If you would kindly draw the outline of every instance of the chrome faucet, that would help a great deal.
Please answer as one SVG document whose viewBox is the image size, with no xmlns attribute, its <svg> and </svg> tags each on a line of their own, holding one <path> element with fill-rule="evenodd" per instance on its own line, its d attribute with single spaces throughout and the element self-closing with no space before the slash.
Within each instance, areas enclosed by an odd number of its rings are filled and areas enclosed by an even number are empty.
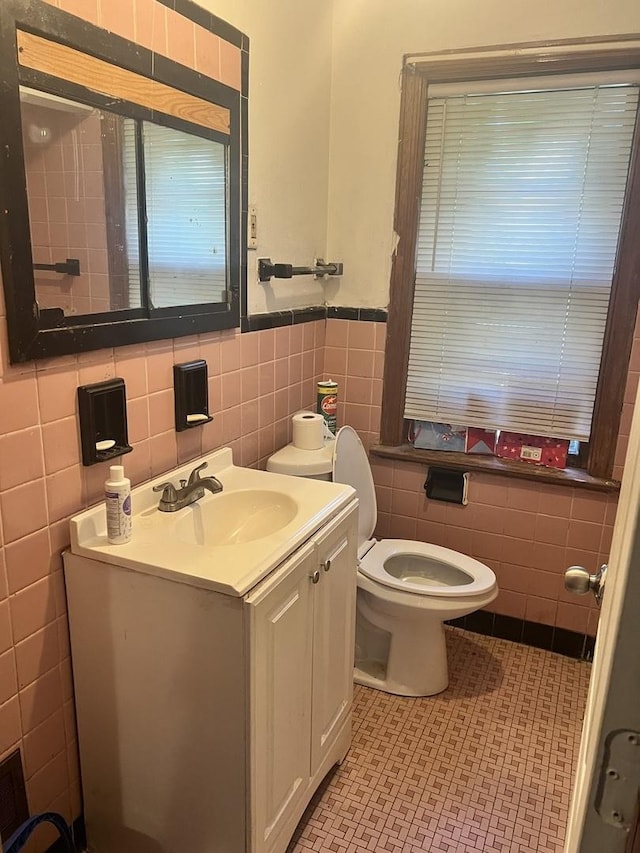
<svg viewBox="0 0 640 853">
<path fill-rule="evenodd" d="M 175 512 L 195 502 L 204 496 L 205 489 L 214 494 L 223 491 L 223 484 L 214 476 L 200 478 L 200 471 L 206 468 L 208 463 L 204 462 L 192 470 L 187 480 L 180 480 L 180 488 L 176 488 L 170 481 L 153 487 L 154 492 L 163 492 L 158 505 L 158 509 L 163 512 Z"/>
</svg>

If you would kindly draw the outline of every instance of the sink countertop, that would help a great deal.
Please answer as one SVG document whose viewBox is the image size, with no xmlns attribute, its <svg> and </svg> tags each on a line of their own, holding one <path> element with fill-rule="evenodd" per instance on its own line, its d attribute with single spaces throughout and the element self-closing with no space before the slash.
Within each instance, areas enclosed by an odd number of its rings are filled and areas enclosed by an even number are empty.
<svg viewBox="0 0 640 853">
<path fill-rule="evenodd" d="M 355 492 L 350 486 L 324 481 L 294 477 L 234 466 L 230 448 L 223 448 L 132 489 L 132 539 L 126 544 L 110 545 L 107 540 L 104 502 L 72 518 L 70 524 L 72 553 L 103 562 L 236 596 L 243 596 L 336 513 L 355 499 Z M 218 545 L 190 543 L 178 534 L 189 514 L 200 513 L 208 503 L 207 511 L 215 512 L 214 501 L 228 494 L 245 490 L 271 491 L 288 494 L 298 505 L 298 511 L 291 521 L 271 534 L 240 543 Z M 180 479 L 186 479 L 192 469 L 204 461 L 209 464 L 200 476 L 214 475 L 223 483 L 224 491 L 217 496 L 207 492 L 199 501 L 177 512 L 167 513 L 156 509 L 161 494 L 152 492 L 152 487 L 170 480 L 176 485 Z"/>
</svg>

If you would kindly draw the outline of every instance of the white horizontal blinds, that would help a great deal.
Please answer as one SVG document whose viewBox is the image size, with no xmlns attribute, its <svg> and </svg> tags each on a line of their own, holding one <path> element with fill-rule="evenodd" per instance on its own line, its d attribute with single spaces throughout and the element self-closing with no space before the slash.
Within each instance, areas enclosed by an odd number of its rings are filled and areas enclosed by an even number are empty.
<svg viewBox="0 0 640 853">
<path fill-rule="evenodd" d="M 638 98 L 638 86 L 602 86 L 585 89 L 447 97 L 428 101 L 424 178 L 417 251 L 417 266 L 405 417 L 585 440 L 589 434 Z"/>
<path fill-rule="evenodd" d="M 138 204 L 136 173 L 135 134 L 135 122 L 128 118 L 122 118 L 122 149 L 123 181 L 126 249 L 128 272 L 128 283 L 129 303 L 127 307 L 138 309 L 141 305 L 140 266 L 139 257 Z"/>
<path fill-rule="evenodd" d="M 144 121 L 143 129 L 150 293 L 152 307 L 158 307 L 226 301 L 226 149 L 224 144 Z"/>
</svg>

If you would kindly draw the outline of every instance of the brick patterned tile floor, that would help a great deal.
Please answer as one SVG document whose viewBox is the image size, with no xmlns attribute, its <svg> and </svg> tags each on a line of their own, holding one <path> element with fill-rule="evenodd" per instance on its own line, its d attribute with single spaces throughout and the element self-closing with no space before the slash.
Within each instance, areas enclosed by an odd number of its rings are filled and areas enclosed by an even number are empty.
<svg viewBox="0 0 640 853">
<path fill-rule="evenodd" d="M 562 853 L 569 798 L 578 749 L 591 665 L 539 649 L 470 633 L 456 628 L 447 628 L 450 680 L 449 690 L 433 698 L 407 699 L 356 685 L 354 700 L 354 729 L 352 746 L 344 763 L 324 780 L 299 825 L 287 852 L 332 851 L 339 853 L 444 851 L 448 853 Z"/>
</svg>

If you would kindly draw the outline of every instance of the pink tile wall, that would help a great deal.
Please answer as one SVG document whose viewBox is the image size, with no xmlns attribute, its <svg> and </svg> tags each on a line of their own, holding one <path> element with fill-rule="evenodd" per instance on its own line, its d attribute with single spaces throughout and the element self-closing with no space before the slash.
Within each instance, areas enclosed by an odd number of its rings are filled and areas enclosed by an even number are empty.
<svg viewBox="0 0 640 853">
<path fill-rule="evenodd" d="M 13 367 L 8 362 L 4 300 L 0 289 L 0 760 L 17 747 L 21 747 L 31 812 L 54 810 L 71 820 L 81 812 L 81 801 L 67 620 L 61 554 L 69 543 L 68 518 L 100 498 L 107 466 L 81 467 L 75 396 L 77 385 L 122 375 L 127 384 L 130 439 L 135 450 L 122 461 L 135 484 L 223 444 L 230 444 L 240 464 L 256 465 L 289 439 L 290 415 L 299 408 L 312 406 L 315 382 L 322 372 L 325 322 L 244 335 L 231 332 L 92 353 Z M 62 306 L 74 311 L 99 310 L 107 296 L 106 258 L 104 254 L 104 204 L 101 192 L 77 186 L 74 155 L 90 162 L 99 152 L 99 137 L 91 143 L 87 124 L 76 146 L 71 127 L 61 129 L 55 144 L 27 151 L 36 261 L 47 262 L 78 256 L 86 273 L 73 288 L 58 275 L 38 293 L 41 306 Z M 239 90 L 241 51 L 153 0 L 52 0 L 52 4 L 156 51 Z M 209 362 L 211 405 L 216 420 L 205 428 L 176 435 L 173 426 L 172 364 L 202 356 Z M 26 849 L 38 853 L 53 843 L 56 833 L 40 827 Z"/>
<path fill-rule="evenodd" d="M 339 422 L 355 425 L 368 447 L 378 440 L 386 328 L 384 324 L 331 320 L 241 335 L 232 331 L 67 357 L 16 367 L 8 365 L 4 305 L 0 295 L 0 758 L 20 745 L 32 811 L 56 810 L 72 820 L 81 809 L 68 631 L 61 554 L 68 545 L 68 519 L 100 498 L 107 464 L 86 469 L 80 465 L 75 393 L 77 385 L 121 375 L 127 383 L 130 439 L 135 451 L 122 459 L 134 485 L 219 446 L 230 445 L 240 465 L 259 465 L 290 438 L 290 417 L 296 410 L 314 406 L 316 380 L 331 377 L 340 383 Z M 595 568 L 608 552 L 615 512 L 616 499 L 569 489 L 554 489 L 472 474 L 469 506 L 464 508 L 424 501 L 423 467 L 375 460 L 373 464 L 380 509 L 379 535 L 422 538 L 463 550 L 489 563 L 497 573 L 502 591 L 493 610 L 594 634 L 597 614 L 587 600 L 566 597 L 560 585 L 562 569 L 573 561 Z M 49 0 L 49 2 L 237 88 L 240 84 L 240 51 L 153 0 Z M 208 361 L 212 424 L 178 435 L 173 428 L 172 363 L 200 357 Z M 634 347 L 616 464 L 620 474 L 640 370 L 640 347 Z M 38 853 L 54 840 L 44 829 L 30 848 Z"/>
<path fill-rule="evenodd" d="M 356 429 L 367 448 L 378 442 L 382 394 L 386 324 L 382 323 L 329 319 L 327 322 L 324 377 L 338 382 L 338 425 L 348 423 Z"/>
<path fill-rule="evenodd" d="M 102 154 L 100 118 L 97 113 L 73 115 L 28 104 L 23 110 L 23 132 L 33 253 L 35 263 L 51 263 L 63 261 L 67 258 L 79 258 L 81 275 L 74 277 L 46 271 L 37 271 L 35 277 L 36 293 L 40 308 L 59 307 L 68 315 L 111 310 L 109 286 Z M 51 135 L 50 141 L 42 143 L 31 142 L 29 129 L 46 127 Z"/>
<path fill-rule="evenodd" d="M 0 366 L 0 684 L 0 759 L 17 746 L 22 746 L 30 805 L 33 811 L 55 809 L 71 819 L 80 813 L 80 798 L 67 623 L 61 552 L 69 544 L 68 517 L 100 499 L 109 463 L 86 468 L 81 467 L 76 408 L 76 386 L 117 376 L 125 378 L 128 399 L 129 439 L 135 449 L 122 460 L 134 485 L 220 446 L 231 446 L 238 464 L 257 466 L 290 439 L 290 416 L 299 409 L 313 407 L 316 382 L 322 377 L 325 321 L 246 334 L 232 331 L 100 351 L 14 367 L 8 366 L 5 320 L 1 318 L 2 359 Z M 173 422 L 172 364 L 202 357 L 209 363 L 210 408 L 216 419 L 205 427 L 177 434 Z M 44 832 L 35 849 L 44 849 L 52 838 Z"/>
<path fill-rule="evenodd" d="M 470 474 L 469 504 L 465 507 L 426 500 L 423 489 L 425 470 L 423 466 L 375 460 L 374 473 L 380 508 L 378 535 L 422 540 L 467 553 L 490 566 L 498 578 L 500 594 L 488 609 L 494 612 L 595 635 L 597 611 L 591 597 L 570 596 L 563 589 L 563 572 L 571 564 L 581 564 L 593 571 L 607 559 L 617 502 L 613 497 L 566 488 L 545 486 L 475 473 Z"/>
<path fill-rule="evenodd" d="M 237 90 L 241 89 L 241 50 L 154 0 L 88 0 L 44 0 L 50 4 L 154 51 L 223 83 Z"/>
<path fill-rule="evenodd" d="M 2 319 L 0 381 L 0 758 L 21 745 L 31 807 L 35 810 L 54 808 L 72 819 L 80 812 L 80 796 L 68 635 L 61 552 L 68 544 L 68 519 L 82 508 L 100 500 L 108 464 L 84 469 L 80 464 L 75 395 L 77 385 L 122 375 L 127 385 L 130 439 L 135 451 L 122 459 L 135 484 L 219 446 L 230 445 L 240 465 L 262 465 L 273 450 L 290 441 L 290 417 L 297 409 L 314 407 L 316 381 L 331 377 L 340 383 L 339 423 L 354 423 L 367 445 L 378 440 L 385 324 L 332 320 L 241 335 L 231 331 L 72 356 L 15 367 L 8 366 L 5 326 Z M 492 610 L 574 630 L 595 633 L 597 615 L 589 600 L 568 597 L 562 590 L 562 570 L 573 562 L 594 568 L 607 557 L 616 507 L 615 498 L 564 488 L 554 488 L 472 473 L 468 508 L 425 501 L 423 466 L 373 460 L 379 507 L 378 535 L 423 539 L 465 551 L 488 563 L 498 575 L 501 592 Z M 208 360 L 211 408 L 216 420 L 202 428 L 177 435 L 173 428 L 172 364 L 200 357 Z M 51 840 L 45 831 L 33 850 L 43 850 Z"/>
<path fill-rule="evenodd" d="M 418 539 L 462 551 L 490 565 L 499 580 L 500 596 L 489 608 L 494 612 L 595 635 L 598 615 L 591 596 L 577 597 L 565 593 L 562 575 L 567 566 L 579 563 L 594 572 L 608 557 L 618 497 L 562 487 L 547 486 L 477 473 L 470 474 L 469 505 L 464 507 L 426 500 L 423 487 L 426 471 L 425 466 L 372 458 L 378 503 L 378 537 Z M 378 441 L 386 324 L 328 319 L 326 335 L 325 375 L 340 382 L 339 423 L 351 423 L 358 431 L 367 447 Z M 615 477 L 621 477 L 640 371 L 640 334 L 637 330 L 633 348 L 616 457 Z"/>
</svg>

